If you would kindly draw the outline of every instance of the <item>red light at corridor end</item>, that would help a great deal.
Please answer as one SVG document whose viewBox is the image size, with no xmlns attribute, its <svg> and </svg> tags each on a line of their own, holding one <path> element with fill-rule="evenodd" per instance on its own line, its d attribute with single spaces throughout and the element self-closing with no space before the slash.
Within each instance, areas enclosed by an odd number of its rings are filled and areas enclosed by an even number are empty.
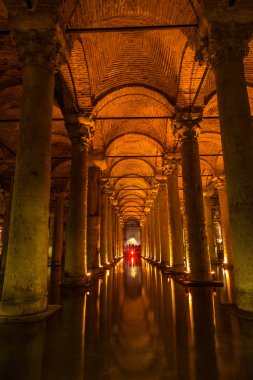
<svg viewBox="0 0 253 380">
<path fill-rule="evenodd" d="M 134 251 L 132 249 L 131 254 L 132 255 L 134 255 Z"/>
</svg>

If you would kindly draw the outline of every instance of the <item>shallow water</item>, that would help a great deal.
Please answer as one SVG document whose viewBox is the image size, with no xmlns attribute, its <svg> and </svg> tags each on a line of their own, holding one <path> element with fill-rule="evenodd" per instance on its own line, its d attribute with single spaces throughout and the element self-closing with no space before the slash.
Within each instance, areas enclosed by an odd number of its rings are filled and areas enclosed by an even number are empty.
<svg viewBox="0 0 253 380">
<path fill-rule="evenodd" d="M 50 271 L 49 292 L 50 303 L 62 303 L 62 309 L 43 322 L 30 324 L 0 325 L 0 379 L 7 380 L 135 380 L 195 379 L 200 380 L 216 379 L 225 380 L 246 380 L 253 379 L 253 323 L 241 320 L 224 311 L 219 305 L 233 302 L 233 277 L 229 271 L 219 270 L 218 277 L 225 280 L 225 287 L 220 289 L 204 288 L 193 288 L 189 291 L 140 258 L 122 261 L 114 268 L 105 272 L 104 276 L 95 283 L 86 295 L 82 290 L 61 294 L 61 289 L 58 285 L 61 279 L 61 269 Z"/>
</svg>

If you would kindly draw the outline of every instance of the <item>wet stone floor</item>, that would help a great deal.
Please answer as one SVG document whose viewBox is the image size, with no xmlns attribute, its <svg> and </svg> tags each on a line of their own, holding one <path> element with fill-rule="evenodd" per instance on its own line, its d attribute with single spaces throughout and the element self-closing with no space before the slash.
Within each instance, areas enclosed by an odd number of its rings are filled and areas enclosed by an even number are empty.
<svg viewBox="0 0 253 380">
<path fill-rule="evenodd" d="M 192 288 L 189 292 L 180 285 L 143 260 L 134 258 L 122 260 L 116 267 L 106 271 L 103 277 L 96 282 L 86 294 L 81 290 L 62 294 L 58 285 L 61 278 L 61 270 L 51 270 L 49 285 L 49 298 L 51 304 L 62 304 L 62 308 L 45 321 L 39 323 L 0 325 L 0 380 L 157 380 L 189 380 L 227 380 L 253 380 L 253 322 L 239 319 L 226 312 L 220 305 L 233 302 L 233 282 L 231 273 L 220 269 L 217 276 L 224 279 L 224 288 L 217 289 L 203 288 Z"/>
</svg>

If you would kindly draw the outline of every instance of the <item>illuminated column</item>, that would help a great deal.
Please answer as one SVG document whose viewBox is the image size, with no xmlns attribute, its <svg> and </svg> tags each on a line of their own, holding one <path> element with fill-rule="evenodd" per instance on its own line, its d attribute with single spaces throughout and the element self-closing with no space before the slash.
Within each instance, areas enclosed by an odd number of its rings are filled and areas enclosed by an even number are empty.
<svg viewBox="0 0 253 380">
<path fill-rule="evenodd" d="M 209 254 L 211 262 L 213 262 L 217 261 L 216 253 L 215 248 L 214 227 L 213 223 L 213 219 L 210 201 L 210 197 L 213 193 L 213 189 L 209 190 L 210 189 L 205 189 L 203 193 L 204 206 L 206 225 L 208 246 Z"/>
<path fill-rule="evenodd" d="M 220 123 L 225 172 L 227 183 L 228 200 L 232 243 L 237 292 L 236 301 L 238 308 L 246 310 L 253 311 L 253 262 L 252 258 L 253 246 L 253 177 L 252 173 L 253 161 L 253 133 L 251 115 L 244 70 L 243 58 L 249 51 L 248 43 L 252 36 L 252 24 L 242 24 L 242 20 L 238 18 L 237 23 L 238 12 L 234 11 L 233 20 L 227 24 L 212 21 L 206 29 L 201 30 L 200 46 L 197 57 L 202 60 L 206 57 L 214 70 L 220 119 Z"/>
<path fill-rule="evenodd" d="M 182 272 L 184 269 L 184 256 L 183 235 L 182 216 L 181 218 L 180 205 L 179 193 L 178 180 L 178 163 L 176 159 L 170 159 L 170 160 L 166 157 L 164 157 L 163 168 L 164 166 L 164 173 L 167 177 L 168 191 L 168 213 L 169 225 L 170 259 L 170 266 L 174 272 Z"/>
<path fill-rule="evenodd" d="M 55 216 L 55 210 L 52 210 L 49 215 L 49 225 L 48 236 L 49 234 L 48 243 L 48 256 L 51 263 L 52 258 L 52 254 L 54 241 L 54 234 Z"/>
<path fill-rule="evenodd" d="M 140 223 L 141 233 L 141 253 L 142 257 L 146 257 L 146 219 L 144 215 L 141 219 Z"/>
<path fill-rule="evenodd" d="M 69 210 L 68 215 L 67 229 L 66 248 L 65 267 L 63 285 L 66 286 L 84 286 L 87 282 L 87 206 L 88 184 L 88 156 L 90 121 L 84 118 L 80 118 L 79 123 L 73 124 L 67 123 L 66 125 L 69 130 L 72 144 L 71 149 L 71 173 Z"/>
<path fill-rule="evenodd" d="M 149 212 L 147 214 L 146 229 L 145 228 L 146 236 L 146 257 L 149 258 L 150 258 L 150 239 L 149 228 L 150 230 L 149 225 L 150 225 Z"/>
<path fill-rule="evenodd" d="M 112 212 L 111 197 L 111 193 L 110 191 L 108 198 L 108 207 L 107 219 L 108 221 L 107 226 L 107 230 L 108 248 L 108 261 L 111 265 L 113 263 L 112 248 Z"/>
<path fill-rule="evenodd" d="M 88 170 L 88 201 L 87 208 L 88 206 L 87 225 L 87 266 L 88 270 L 98 270 L 100 265 L 100 237 L 101 215 L 101 191 L 100 182 L 101 172 L 99 167 L 92 166 Z"/>
<path fill-rule="evenodd" d="M 188 266 L 189 260 L 189 253 L 188 234 L 186 221 L 184 204 L 183 200 L 180 200 L 180 210 L 182 218 L 183 236 L 183 242 L 184 260 L 184 267 L 185 267 L 188 272 L 189 270 L 189 264 Z"/>
<path fill-rule="evenodd" d="M 150 227 L 151 245 L 151 259 L 154 260 L 156 259 L 156 252 L 155 235 L 155 231 L 156 229 L 155 224 L 156 220 L 155 215 L 155 208 L 154 201 L 151 207 L 150 214 Z"/>
<path fill-rule="evenodd" d="M 107 265 L 108 263 L 108 192 L 109 185 L 108 181 L 102 181 L 102 185 L 101 206 L 101 242 L 100 246 L 101 262 L 102 265 Z"/>
<path fill-rule="evenodd" d="M 41 24 L 37 11 L 20 13 L 15 10 L 15 14 L 9 14 L 11 21 L 11 27 L 14 31 L 13 35 L 23 68 L 23 80 L 20 125 L 12 206 L 6 267 L 0 310 L 0 315 L 11 316 L 21 316 L 45 311 L 47 307 L 47 272 L 48 230 L 51 168 L 51 136 L 52 112 L 54 89 L 54 74 L 62 60 L 63 54 L 62 46 L 64 42 L 59 25 L 56 25 L 55 17 L 48 14 L 39 14 L 44 19 Z"/>
<path fill-rule="evenodd" d="M 158 183 L 155 179 L 154 187 L 151 189 L 151 193 L 153 200 L 153 214 L 152 212 L 153 219 L 152 230 L 153 236 L 153 240 L 154 252 L 153 259 L 156 263 L 161 261 L 161 257 L 160 236 L 160 231 L 159 210 L 158 197 L 159 187 Z"/>
<path fill-rule="evenodd" d="M 222 176 L 216 177 L 212 180 L 214 187 L 217 189 L 219 198 L 220 210 L 221 227 L 224 259 L 224 263 L 229 264 L 227 265 L 232 265 L 233 262 L 232 257 L 231 234 L 229 216 L 228 203 L 225 178 L 222 174 Z"/>
<path fill-rule="evenodd" d="M 184 196 L 185 219 L 188 236 L 189 268 L 190 272 L 190 279 L 193 281 L 208 281 L 211 279 L 210 266 L 210 259 L 208 254 L 204 212 L 203 199 L 198 143 L 198 136 L 200 129 L 199 123 L 202 117 L 202 110 L 198 108 L 194 110 L 184 109 L 177 114 L 176 134 L 180 141 L 181 147 L 182 171 Z"/>
<path fill-rule="evenodd" d="M 55 219 L 54 232 L 53 246 L 52 255 L 52 266 L 57 266 L 62 265 L 63 243 L 63 226 L 64 208 L 64 204 L 65 192 L 57 192 L 56 195 L 56 205 L 55 216 L 54 221 Z"/>
<path fill-rule="evenodd" d="M 161 254 L 161 260 L 162 265 L 167 266 L 171 265 L 170 264 L 170 255 L 169 232 L 169 224 L 168 201 L 168 193 L 166 177 L 165 176 L 165 180 L 159 180 L 159 185 L 158 202 L 160 223 L 160 232 Z"/>
</svg>

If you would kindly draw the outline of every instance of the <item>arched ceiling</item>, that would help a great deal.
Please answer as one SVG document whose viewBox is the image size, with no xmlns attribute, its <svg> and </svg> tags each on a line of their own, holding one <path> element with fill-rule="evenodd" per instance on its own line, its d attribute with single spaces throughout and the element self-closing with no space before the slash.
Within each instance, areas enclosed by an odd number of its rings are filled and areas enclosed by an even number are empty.
<svg viewBox="0 0 253 380">
<path fill-rule="evenodd" d="M 91 154 L 103 154 L 106 161 L 102 176 L 109 180 L 110 188 L 117 200 L 118 210 L 124 221 L 131 219 L 140 220 L 145 213 L 145 206 L 157 178 L 162 175 L 162 157 L 165 151 L 180 157 L 178 143 L 172 132 L 173 119 L 177 108 L 199 106 L 203 107 L 203 118 L 199 140 L 200 157 L 203 185 L 208 184 L 209 177 L 223 170 L 223 162 L 214 73 L 204 65 L 200 66 L 195 60 L 195 39 L 198 32 L 197 28 L 202 11 L 203 1 L 195 0 L 56 0 L 37 0 L 37 9 L 51 9 L 58 6 L 61 24 L 65 30 L 70 49 L 68 60 L 61 67 L 56 79 L 52 128 L 52 185 L 61 186 L 69 180 L 70 170 L 71 146 L 63 118 L 70 112 L 91 114 L 95 121 L 95 132 L 92 143 Z M 10 35 L 0 35 L 0 142 L 1 154 L 0 171 L 2 183 L 13 174 L 18 135 L 22 85 L 22 71 L 14 44 Z M 253 115 L 253 41 L 251 41 L 249 54 L 245 59 L 245 72 L 251 108 Z M 0 0 L 0 30 L 9 30 L 8 13 L 3 0 Z M 166 28 L 137 30 L 135 27 L 195 24 L 190 28 Z M 26 1 L 4 0 L 10 10 L 26 6 Z M 205 5 L 224 6 L 225 2 L 204 0 Z M 249 0 L 240 0 L 239 5 L 249 7 Z M 104 31 L 100 28 L 121 28 L 125 30 Z M 179 185 L 182 189 L 181 170 L 179 172 Z M 71 33 L 74 29 L 80 33 Z"/>
</svg>

